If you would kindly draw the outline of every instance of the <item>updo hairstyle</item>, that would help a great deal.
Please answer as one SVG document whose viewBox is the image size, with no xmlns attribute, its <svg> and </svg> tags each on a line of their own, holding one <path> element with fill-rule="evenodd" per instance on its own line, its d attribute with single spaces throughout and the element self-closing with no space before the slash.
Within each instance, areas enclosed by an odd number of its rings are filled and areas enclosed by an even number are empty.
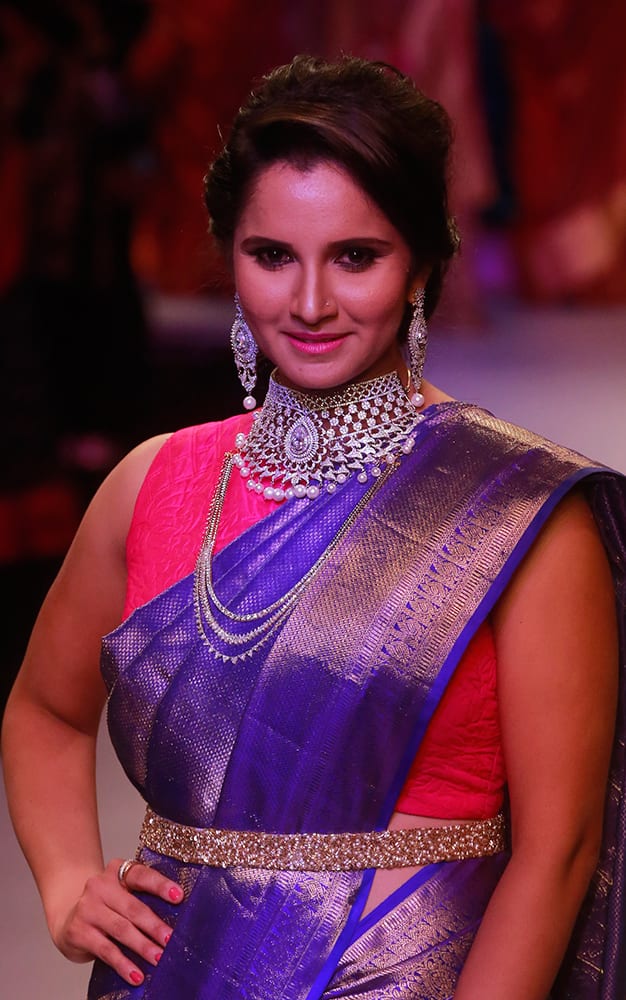
<svg viewBox="0 0 626 1000">
<path fill-rule="evenodd" d="M 231 259 L 235 227 L 259 172 L 276 161 L 286 161 L 305 170 L 320 161 L 331 161 L 345 168 L 403 236 L 412 251 L 416 272 L 430 267 L 425 296 L 425 315 L 431 315 L 439 299 L 445 268 L 458 246 L 458 235 L 448 212 L 447 176 L 451 143 L 451 121 L 443 108 L 418 90 L 411 79 L 389 65 L 346 55 L 332 61 L 302 54 L 264 76 L 235 117 L 228 140 L 206 174 L 204 192 L 210 220 L 210 230 L 227 260 Z"/>
</svg>

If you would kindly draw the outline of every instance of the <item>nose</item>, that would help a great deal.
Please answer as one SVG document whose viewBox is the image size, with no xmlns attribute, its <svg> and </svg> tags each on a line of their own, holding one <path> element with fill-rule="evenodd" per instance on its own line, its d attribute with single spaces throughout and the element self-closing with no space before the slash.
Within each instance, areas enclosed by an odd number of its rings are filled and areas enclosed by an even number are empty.
<svg viewBox="0 0 626 1000">
<path fill-rule="evenodd" d="M 323 272 L 316 268 L 311 268 L 300 272 L 297 276 L 292 291 L 291 310 L 292 316 L 308 326 L 315 327 L 337 314 L 337 308 L 335 299 L 332 289 L 324 278 Z"/>
</svg>

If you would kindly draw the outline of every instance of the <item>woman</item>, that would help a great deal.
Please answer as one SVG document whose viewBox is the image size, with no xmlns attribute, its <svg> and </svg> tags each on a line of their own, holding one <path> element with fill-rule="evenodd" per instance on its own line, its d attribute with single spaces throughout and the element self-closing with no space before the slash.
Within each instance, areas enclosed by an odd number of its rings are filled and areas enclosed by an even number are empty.
<svg viewBox="0 0 626 1000">
<path fill-rule="evenodd" d="M 231 340 L 245 395 L 245 414 L 149 440 L 120 463 L 96 494 L 39 617 L 6 714 L 4 740 L 7 783 L 16 830 L 39 885 L 52 936 L 63 953 L 78 962 L 96 958 L 89 997 L 213 998 L 414 997 L 544 1000 L 559 973 L 558 997 L 615 997 L 624 958 L 618 930 L 624 859 L 615 851 L 623 818 L 623 742 L 614 739 L 618 681 L 615 596 L 624 562 L 619 540 L 626 494 L 622 477 L 448 395 L 422 379 L 427 325 L 457 239 L 445 202 L 450 133 L 446 113 L 390 68 L 347 57 L 331 63 L 299 56 L 264 79 L 236 119 L 227 144 L 206 175 L 206 198 L 212 229 L 232 268 L 237 297 Z M 136 860 L 102 860 L 93 790 L 94 743 L 105 696 L 98 665 L 101 638 L 110 732 L 123 766 L 148 803 Z M 263 407 L 253 398 L 257 347 L 275 368 Z"/>
</svg>

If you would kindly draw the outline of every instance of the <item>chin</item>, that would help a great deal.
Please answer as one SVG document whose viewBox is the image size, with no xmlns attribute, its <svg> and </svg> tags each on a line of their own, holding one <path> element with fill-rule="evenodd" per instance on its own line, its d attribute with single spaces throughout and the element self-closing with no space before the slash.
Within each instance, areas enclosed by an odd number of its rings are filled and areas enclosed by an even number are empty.
<svg viewBox="0 0 626 1000">
<path fill-rule="evenodd" d="M 279 366 L 277 374 L 280 382 L 292 388 L 305 392 L 320 393 L 332 391 L 358 379 L 358 375 L 353 376 L 344 372 L 335 373 L 319 371 L 315 372 L 311 371 L 296 373 L 286 371 Z"/>
</svg>

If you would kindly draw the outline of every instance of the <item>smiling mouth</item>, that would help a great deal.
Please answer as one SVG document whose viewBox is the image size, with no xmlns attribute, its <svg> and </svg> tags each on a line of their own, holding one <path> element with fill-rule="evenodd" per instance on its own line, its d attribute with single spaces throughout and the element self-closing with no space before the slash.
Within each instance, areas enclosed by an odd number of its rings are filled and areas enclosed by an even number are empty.
<svg viewBox="0 0 626 1000">
<path fill-rule="evenodd" d="M 311 334 L 287 332 L 286 335 L 289 340 L 297 349 L 307 353 L 322 353 L 333 349 L 343 342 L 348 335 L 346 334 Z"/>
</svg>

